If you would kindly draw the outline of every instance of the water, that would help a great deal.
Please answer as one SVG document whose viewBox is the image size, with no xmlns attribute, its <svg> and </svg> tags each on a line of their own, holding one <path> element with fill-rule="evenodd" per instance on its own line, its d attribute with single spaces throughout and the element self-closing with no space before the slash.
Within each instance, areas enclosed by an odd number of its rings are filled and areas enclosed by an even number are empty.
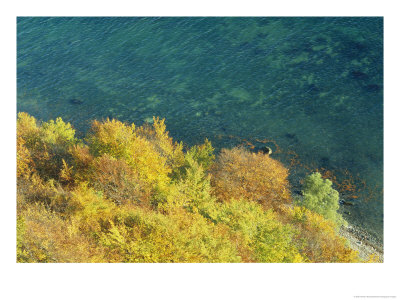
<svg viewBox="0 0 400 300">
<path fill-rule="evenodd" d="M 59 116 L 68 121 L 82 134 L 92 120 L 112 117 L 140 125 L 154 115 L 166 118 L 167 127 L 173 137 L 189 145 L 202 142 L 207 136 L 218 149 L 239 144 L 245 139 L 257 145 L 257 140 L 272 139 L 282 148 L 282 154 L 274 148 L 274 155 L 289 165 L 288 151 L 295 151 L 302 166 L 292 170 L 291 182 L 296 186 L 304 165 L 332 170 L 343 180 L 344 172 L 367 185 L 357 195 L 354 206 L 341 208 L 348 220 L 363 227 L 382 240 L 383 225 L 383 18 L 17 18 L 17 110 L 29 113 L 42 120 L 54 119 Z"/>
</svg>

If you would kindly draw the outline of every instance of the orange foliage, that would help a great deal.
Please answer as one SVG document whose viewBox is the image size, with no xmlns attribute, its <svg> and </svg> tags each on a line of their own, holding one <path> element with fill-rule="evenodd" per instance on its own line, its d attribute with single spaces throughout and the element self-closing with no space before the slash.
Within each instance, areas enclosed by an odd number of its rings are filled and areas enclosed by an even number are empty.
<svg viewBox="0 0 400 300">
<path fill-rule="evenodd" d="M 282 204 L 291 202 L 290 197 L 288 178 L 288 171 L 281 163 L 262 153 L 251 153 L 242 148 L 235 148 L 231 150 L 223 149 L 216 162 L 212 170 L 212 184 L 215 188 L 215 192 L 218 198 L 224 201 L 228 201 L 233 198 L 237 199 L 242 198 L 259 202 L 266 207 L 276 207 Z"/>
</svg>

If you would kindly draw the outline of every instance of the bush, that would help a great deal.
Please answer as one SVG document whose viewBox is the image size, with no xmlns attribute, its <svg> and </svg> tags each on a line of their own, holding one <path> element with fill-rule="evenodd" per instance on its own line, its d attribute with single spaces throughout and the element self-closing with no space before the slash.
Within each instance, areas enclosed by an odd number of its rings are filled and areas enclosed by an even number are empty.
<svg viewBox="0 0 400 300">
<path fill-rule="evenodd" d="M 220 154 L 213 168 L 212 173 L 213 177 L 211 182 L 218 198 L 224 201 L 228 201 L 232 198 L 238 199 L 243 198 L 249 200 L 258 202 L 268 208 L 273 207 L 277 207 L 291 202 L 289 189 L 288 176 L 288 171 L 281 163 L 262 153 L 252 153 L 242 148 L 235 148 L 231 150 L 223 149 Z"/>
<path fill-rule="evenodd" d="M 181 143 L 173 142 L 172 138 L 168 136 L 168 131 L 166 131 L 165 119 L 160 120 L 159 118 L 153 117 L 153 125 L 152 127 L 147 124 L 145 124 L 136 130 L 137 135 L 143 137 L 152 144 L 161 157 L 165 157 L 167 165 L 174 171 L 183 165 L 184 161 L 184 155 L 182 150 L 183 144 Z"/>
<path fill-rule="evenodd" d="M 323 216 L 311 211 L 306 208 L 298 206 L 294 206 L 293 208 L 289 207 L 283 208 L 280 218 L 285 220 L 283 222 L 291 224 L 297 229 L 297 235 L 293 241 L 302 254 L 306 259 L 307 262 L 348 262 L 360 262 L 357 251 L 355 251 L 348 247 L 346 239 L 338 235 L 336 228 L 336 224 L 331 221 L 324 218 Z"/>
<path fill-rule="evenodd" d="M 339 193 L 332 188 L 332 182 L 328 179 L 323 179 L 320 173 L 313 173 L 305 178 L 305 181 L 303 187 L 303 199 L 297 202 L 308 209 L 317 213 L 334 222 L 338 226 L 344 224 L 344 221 L 342 217 L 337 211 L 339 208 Z"/>
<path fill-rule="evenodd" d="M 109 248 L 109 253 L 118 258 L 123 262 L 224 262 L 240 262 L 240 257 L 237 252 L 235 245 L 231 242 L 224 226 L 217 226 L 205 219 L 197 213 L 193 214 L 181 209 L 172 214 L 166 216 L 149 211 L 137 210 L 132 210 L 121 215 L 107 232 L 102 234 L 101 241 L 102 245 Z"/>
<path fill-rule="evenodd" d="M 38 126 L 35 118 L 25 113 L 19 113 L 17 123 L 17 142 L 19 139 L 19 154 L 25 161 L 29 158 L 32 162 L 31 165 L 43 178 L 50 179 L 59 179 L 60 171 L 64 167 L 63 160 L 70 161 L 70 156 L 68 152 L 69 148 L 77 142 L 75 136 L 75 130 L 71 127 L 70 123 L 65 123 L 61 118 L 57 118 L 55 122 L 52 120 L 45 122 Z M 20 173 L 24 169 L 23 164 L 19 164 Z M 25 153 L 27 149 L 29 153 Z"/>
<path fill-rule="evenodd" d="M 69 221 L 48 210 L 42 204 L 37 203 L 26 206 L 24 210 L 19 212 L 17 223 L 17 262 L 52 262 L 56 263 L 69 262 L 99 262 L 104 261 L 103 253 L 103 249 L 95 243 L 94 239 L 86 235 L 76 227 Z"/>
<path fill-rule="evenodd" d="M 179 208 L 184 208 L 191 212 L 198 212 L 203 216 L 208 218 L 213 214 L 214 206 L 216 201 L 215 197 L 211 195 L 212 190 L 210 183 L 210 176 L 206 175 L 202 167 L 193 159 L 191 155 L 186 155 L 185 160 L 185 167 L 181 172 L 180 178 L 169 187 L 168 193 L 165 194 L 163 198 L 159 199 L 158 208 L 167 212 Z"/>
<path fill-rule="evenodd" d="M 95 159 L 91 165 L 91 170 L 89 178 L 89 182 L 93 186 L 95 190 L 102 191 L 105 197 L 110 200 L 119 205 L 126 204 L 145 205 L 149 206 L 150 202 L 151 190 L 140 180 L 138 174 L 133 171 L 125 162 L 126 161 L 116 159 L 106 154 Z"/>
<path fill-rule="evenodd" d="M 238 240 L 240 252 L 245 260 L 257 262 L 302 262 L 303 258 L 294 244 L 295 230 L 291 225 L 284 225 L 277 219 L 277 215 L 271 210 L 266 211 L 258 204 L 242 200 L 233 200 L 229 203 L 224 203 L 220 208 L 216 219 L 217 223 L 226 224 L 242 238 Z"/>
<path fill-rule="evenodd" d="M 145 183 L 152 187 L 158 187 L 162 189 L 168 184 L 169 180 L 168 176 L 171 172 L 171 168 L 167 163 L 167 157 L 160 154 L 152 143 L 145 138 L 136 134 L 134 124 L 128 125 L 119 121 L 107 119 L 103 122 L 94 121 L 92 125 L 91 132 L 87 139 L 91 153 L 94 157 L 99 157 L 106 154 L 116 159 L 123 160 L 138 174 L 140 179 Z"/>
<path fill-rule="evenodd" d="M 21 136 L 17 137 L 17 177 L 29 177 L 32 172 L 34 171 L 33 164 L 33 163 L 30 152 L 26 146 L 25 145 L 25 141 Z"/>
<path fill-rule="evenodd" d="M 205 139 L 205 142 L 201 145 L 196 145 L 190 148 L 188 152 L 187 151 L 186 156 L 189 156 L 195 160 L 205 171 L 209 170 L 215 159 L 214 150 L 211 143 L 208 139 Z"/>
</svg>

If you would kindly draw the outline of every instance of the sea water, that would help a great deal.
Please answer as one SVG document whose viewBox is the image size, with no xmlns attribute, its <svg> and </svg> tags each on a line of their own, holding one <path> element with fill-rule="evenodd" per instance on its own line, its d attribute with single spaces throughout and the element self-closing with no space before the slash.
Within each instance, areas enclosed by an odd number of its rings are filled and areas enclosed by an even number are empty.
<svg viewBox="0 0 400 300">
<path fill-rule="evenodd" d="M 189 146 L 203 141 L 207 137 L 217 149 L 249 144 L 259 147 L 267 139 L 275 157 L 292 167 L 291 181 L 294 187 L 300 184 L 301 177 L 315 169 L 331 170 L 340 183 L 353 178 L 358 192 L 351 195 L 352 206 L 341 207 L 341 211 L 349 222 L 360 225 L 382 241 L 383 231 L 383 18 L 103 18 L 17 18 L 17 110 L 27 112 L 39 119 L 47 120 L 59 117 L 72 123 L 81 137 L 93 119 L 115 118 L 140 125 L 151 120 L 154 115 L 165 119 L 171 135 Z"/>
</svg>

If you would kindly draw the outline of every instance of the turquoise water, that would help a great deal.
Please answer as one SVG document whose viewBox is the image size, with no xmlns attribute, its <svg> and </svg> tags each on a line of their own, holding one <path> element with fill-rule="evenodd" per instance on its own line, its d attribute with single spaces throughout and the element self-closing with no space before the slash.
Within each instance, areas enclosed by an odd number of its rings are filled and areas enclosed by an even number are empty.
<svg viewBox="0 0 400 300">
<path fill-rule="evenodd" d="M 270 144 L 274 151 L 272 155 L 290 165 L 288 151 L 295 151 L 302 165 L 324 168 L 343 174 L 343 170 L 360 181 L 365 180 L 366 186 L 353 201 L 355 205 L 342 207 L 342 212 L 349 221 L 362 226 L 382 240 L 383 223 L 383 18 L 17 18 L 17 108 L 45 121 L 59 116 L 72 123 L 81 135 L 91 120 L 111 117 L 141 125 L 154 115 L 166 118 L 167 127 L 174 138 L 188 145 L 202 142 L 207 136 L 218 149 L 238 145 L 245 139 L 258 146 L 262 144 L 256 140 L 271 139 L 278 144 L 282 152 L 277 151 L 275 144 Z M 292 170 L 291 180 L 295 188 L 305 171 L 301 165 Z"/>
</svg>

